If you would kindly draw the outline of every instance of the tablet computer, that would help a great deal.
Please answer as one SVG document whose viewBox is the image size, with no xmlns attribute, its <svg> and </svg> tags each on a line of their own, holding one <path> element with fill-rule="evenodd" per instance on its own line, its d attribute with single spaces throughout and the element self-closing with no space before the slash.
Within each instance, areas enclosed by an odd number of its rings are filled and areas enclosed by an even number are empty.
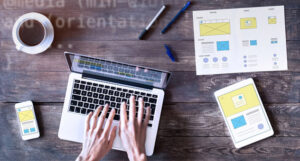
<svg viewBox="0 0 300 161">
<path fill-rule="evenodd" d="M 240 148 L 250 144 L 266 138 L 272 136 L 274 133 L 263 105 L 254 83 L 253 79 L 250 78 L 217 91 L 214 93 L 219 107 L 221 111 L 234 144 L 236 148 Z"/>
</svg>

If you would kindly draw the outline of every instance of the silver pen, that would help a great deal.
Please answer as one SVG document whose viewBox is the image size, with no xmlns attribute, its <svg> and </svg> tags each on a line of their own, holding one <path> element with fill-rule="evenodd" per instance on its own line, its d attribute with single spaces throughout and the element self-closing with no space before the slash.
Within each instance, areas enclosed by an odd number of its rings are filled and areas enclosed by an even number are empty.
<svg viewBox="0 0 300 161">
<path fill-rule="evenodd" d="M 165 9 L 166 7 L 164 4 L 155 16 L 148 25 L 142 32 L 139 36 L 139 40 L 143 39 L 142 38 L 145 34 L 150 28 L 153 24 L 155 22 Z"/>
</svg>

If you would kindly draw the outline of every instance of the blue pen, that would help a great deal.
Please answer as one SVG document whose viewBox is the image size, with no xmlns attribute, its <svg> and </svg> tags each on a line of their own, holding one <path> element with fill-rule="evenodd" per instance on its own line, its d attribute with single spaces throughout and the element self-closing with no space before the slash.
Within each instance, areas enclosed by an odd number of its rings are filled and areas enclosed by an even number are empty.
<svg viewBox="0 0 300 161">
<path fill-rule="evenodd" d="M 170 48 L 165 44 L 164 45 L 165 49 L 166 47 L 166 53 L 172 61 L 173 62 L 175 62 L 175 59 L 172 53 Z"/>
<path fill-rule="evenodd" d="M 185 5 L 176 15 L 165 27 L 161 32 L 161 34 L 164 34 L 169 27 L 174 23 L 177 18 L 178 20 L 178 18 L 188 7 L 191 3 L 189 0 Z"/>
</svg>

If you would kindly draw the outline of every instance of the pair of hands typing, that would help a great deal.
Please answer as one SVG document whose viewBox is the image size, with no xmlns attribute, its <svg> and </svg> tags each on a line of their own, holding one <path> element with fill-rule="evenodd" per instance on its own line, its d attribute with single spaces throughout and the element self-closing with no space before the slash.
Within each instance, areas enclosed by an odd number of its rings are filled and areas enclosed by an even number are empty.
<svg viewBox="0 0 300 161">
<path fill-rule="evenodd" d="M 86 119 L 83 144 L 81 152 L 76 161 L 98 161 L 102 159 L 112 148 L 113 143 L 116 136 L 117 127 L 115 126 L 111 128 L 114 116 L 115 116 L 115 109 L 112 109 L 106 122 L 104 126 L 104 121 L 108 111 L 108 104 L 104 108 L 100 106 L 98 109 L 93 112 L 89 113 Z M 123 146 L 127 153 L 128 157 L 130 161 L 146 161 L 145 149 L 146 131 L 150 116 L 150 107 L 147 107 L 146 118 L 143 121 L 144 109 L 144 103 L 142 99 L 143 98 L 139 98 L 139 103 L 138 116 L 136 119 L 136 112 L 135 99 L 133 95 L 130 99 L 129 112 L 129 121 L 127 118 L 126 108 L 126 104 L 127 103 L 123 102 L 120 108 L 120 112 L 119 135 L 121 139 Z M 98 118 L 100 111 L 102 111 L 100 116 L 98 120 Z"/>
</svg>

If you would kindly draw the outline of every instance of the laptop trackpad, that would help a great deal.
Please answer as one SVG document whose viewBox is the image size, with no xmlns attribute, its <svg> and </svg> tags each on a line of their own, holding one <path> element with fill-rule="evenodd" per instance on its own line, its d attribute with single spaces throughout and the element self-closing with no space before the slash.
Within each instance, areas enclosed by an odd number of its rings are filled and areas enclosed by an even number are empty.
<svg viewBox="0 0 300 161">
<path fill-rule="evenodd" d="M 116 136 L 113 144 L 113 149 L 122 150 L 124 150 L 122 144 L 121 139 L 119 135 L 119 122 L 115 121 L 113 121 L 112 128 L 115 126 L 117 126 Z"/>
</svg>

